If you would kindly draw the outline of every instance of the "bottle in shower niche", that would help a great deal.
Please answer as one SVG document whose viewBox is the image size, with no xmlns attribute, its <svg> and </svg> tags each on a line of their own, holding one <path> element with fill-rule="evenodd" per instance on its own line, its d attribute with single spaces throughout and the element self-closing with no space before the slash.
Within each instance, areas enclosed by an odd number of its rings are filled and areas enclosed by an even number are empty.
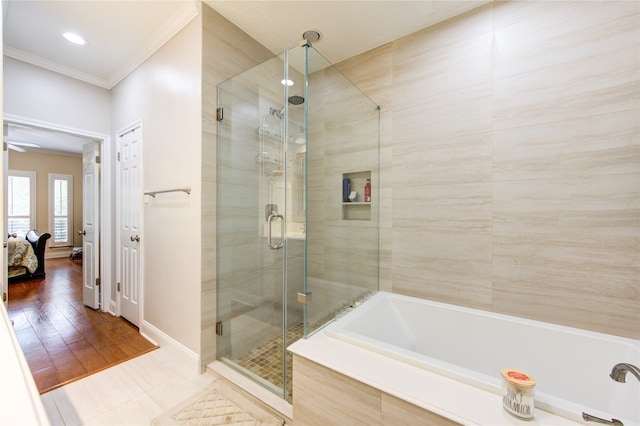
<svg viewBox="0 0 640 426">
<path fill-rule="evenodd" d="M 350 202 L 349 195 L 351 191 L 351 182 L 349 178 L 343 178 L 343 202 Z"/>
<path fill-rule="evenodd" d="M 366 182 L 364 188 L 364 202 L 371 202 L 371 185 L 369 177 L 368 179 L 367 177 Z"/>
</svg>

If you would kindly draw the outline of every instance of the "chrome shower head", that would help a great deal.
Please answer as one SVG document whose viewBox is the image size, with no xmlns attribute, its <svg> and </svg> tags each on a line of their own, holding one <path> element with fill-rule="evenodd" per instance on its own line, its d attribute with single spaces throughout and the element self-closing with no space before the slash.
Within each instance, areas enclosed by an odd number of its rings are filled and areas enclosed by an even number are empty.
<svg viewBox="0 0 640 426">
<path fill-rule="evenodd" d="M 293 95 L 288 98 L 288 103 L 292 105 L 299 105 L 303 104 L 305 100 L 304 97 L 297 95 Z"/>
<path fill-rule="evenodd" d="M 315 42 L 319 41 L 321 39 L 321 35 L 319 31 L 313 30 L 308 30 L 304 32 L 302 36 L 303 40 L 302 45 L 306 45 L 310 46 Z"/>
<path fill-rule="evenodd" d="M 303 104 L 305 100 L 304 97 L 297 95 L 293 95 L 288 98 L 288 104 L 291 105 L 299 105 Z M 280 120 L 283 116 L 285 110 L 285 106 L 283 106 L 281 110 L 279 112 L 274 110 L 275 114 L 271 112 L 272 115 L 276 115 Z"/>
</svg>

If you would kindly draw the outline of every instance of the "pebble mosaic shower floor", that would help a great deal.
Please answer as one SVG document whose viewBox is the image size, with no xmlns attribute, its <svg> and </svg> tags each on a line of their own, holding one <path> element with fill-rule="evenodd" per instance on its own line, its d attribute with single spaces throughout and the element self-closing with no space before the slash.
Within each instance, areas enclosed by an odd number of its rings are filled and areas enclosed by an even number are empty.
<svg viewBox="0 0 640 426">
<path fill-rule="evenodd" d="M 236 362 L 239 366 L 249 371 L 273 384 L 278 387 L 283 387 L 284 377 L 282 367 L 282 360 L 283 342 L 282 335 L 279 335 L 262 345 L 252 350 L 244 356 L 238 358 Z M 304 330 L 302 322 L 301 323 L 287 330 L 287 346 L 302 338 Z M 287 387 L 290 397 L 292 393 L 292 355 L 288 350 L 286 354 L 287 376 Z"/>
</svg>

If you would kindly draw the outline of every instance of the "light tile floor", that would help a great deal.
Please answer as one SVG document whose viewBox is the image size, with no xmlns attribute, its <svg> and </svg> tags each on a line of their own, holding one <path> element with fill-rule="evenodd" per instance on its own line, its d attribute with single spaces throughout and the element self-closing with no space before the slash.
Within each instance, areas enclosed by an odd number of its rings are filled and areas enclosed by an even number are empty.
<svg viewBox="0 0 640 426">
<path fill-rule="evenodd" d="M 191 368 L 172 355 L 165 349 L 160 348 L 139 357 L 41 395 L 42 400 L 52 425 L 107 425 L 111 426 L 124 425 L 128 426 L 149 425 L 151 420 L 205 388 L 215 380 L 215 376 L 210 373 L 199 375 Z"/>
</svg>

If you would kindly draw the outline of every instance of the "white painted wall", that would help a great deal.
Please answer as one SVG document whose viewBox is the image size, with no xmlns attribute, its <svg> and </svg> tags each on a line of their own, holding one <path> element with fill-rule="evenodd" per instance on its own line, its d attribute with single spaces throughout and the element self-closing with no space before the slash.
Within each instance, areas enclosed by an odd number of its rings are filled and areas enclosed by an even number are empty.
<svg viewBox="0 0 640 426">
<path fill-rule="evenodd" d="M 141 331 L 153 335 L 156 330 L 196 354 L 200 351 L 200 330 L 201 242 L 200 237 L 201 183 L 201 134 L 202 18 L 198 16 L 180 32 L 112 90 L 113 139 L 116 133 L 139 120 L 143 121 L 143 189 L 148 190 L 159 190 L 190 185 L 192 191 L 191 195 L 180 193 L 160 194 L 144 206 L 141 241 L 144 294 Z"/>
<path fill-rule="evenodd" d="M 85 130 L 106 135 L 111 133 L 111 96 L 110 91 L 12 58 L 4 56 L 4 113 L 13 116 L 17 116 L 35 121 L 50 123 L 63 127 Z"/>
</svg>

